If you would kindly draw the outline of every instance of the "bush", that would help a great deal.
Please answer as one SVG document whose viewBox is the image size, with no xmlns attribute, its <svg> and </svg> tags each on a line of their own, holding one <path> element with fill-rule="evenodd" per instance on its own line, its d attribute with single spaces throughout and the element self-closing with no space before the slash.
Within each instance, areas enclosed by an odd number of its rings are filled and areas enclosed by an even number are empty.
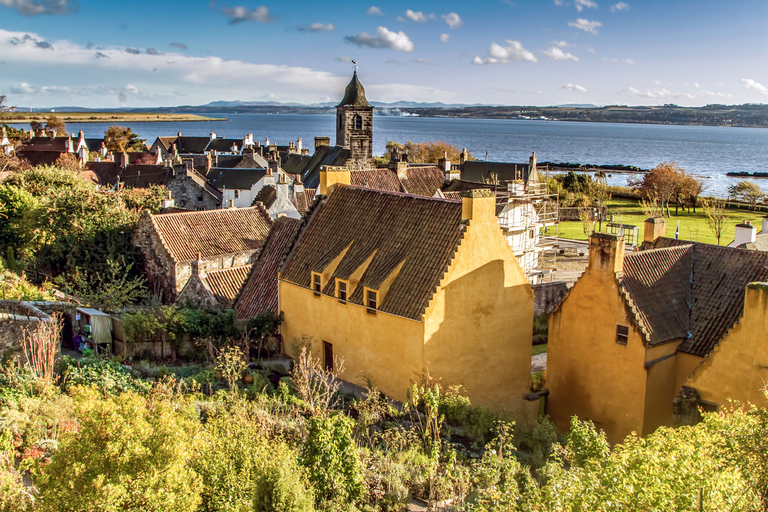
<svg viewBox="0 0 768 512">
<path fill-rule="evenodd" d="M 300 461 L 308 470 L 310 480 L 318 493 L 318 499 L 338 504 L 352 504 L 361 499 L 363 490 L 363 475 L 355 444 L 352 438 L 352 421 L 345 416 L 338 414 L 330 417 L 316 416 L 309 419 L 309 429 L 307 441 L 303 444 Z"/>
<path fill-rule="evenodd" d="M 270 512 L 274 511 L 297 512 L 313 511 L 314 492 L 311 486 L 307 483 L 305 471 L 298 464 L 294 453 L 288 446 L 281 442 L 272 442 L 262 453 L 262 464 L 255 478 L 255 484 L 253 506 L 254 512 Z"/>
<path fill-rule="evenodd" d="M 61 438 L 56 456 L 35 475 L 35 483 L 40 492 L 40 510 L 44 512 L 84 511 L 189 512 L 196 510 L 200 501 L 201 481 L 189 465 L 198 422 L 190 420 L 193 412 L 188 404 L 178 399 L 173 402 L 156 398 L 146 398 L 132 392 L 102 397 L 95 388 L 74 388 L 72 392 L 80 425 L 78 430 Z"/>
<path fill-rule="evenodd" d="M 58 364 L 58 373 L 63 376 L 64 388 L 68 389 L 72 386 L 83 385 L 87 386 L 94 385 L 104 393 L 118 394 L 126 391 L 147 392 L 152 388 L 149 383 L 137 378 L 128 370 L 118 363 L 98 358 L 85 358 L 78 361 L 64 355 L 63 361 Z"/>
<path fill-rule="evenodd" d="M 462 434 L 475 444 L 482 446 L 487 440 L 495 421 L 494 415 L 487 409 L 481 406 L 472 406 L 469 398 L 460 394 L 463 388 L 459 386 L 452 386 L 445 395 L 440 398 L 439 409 L 448 423 L 460 428 Z"/>
</svg>

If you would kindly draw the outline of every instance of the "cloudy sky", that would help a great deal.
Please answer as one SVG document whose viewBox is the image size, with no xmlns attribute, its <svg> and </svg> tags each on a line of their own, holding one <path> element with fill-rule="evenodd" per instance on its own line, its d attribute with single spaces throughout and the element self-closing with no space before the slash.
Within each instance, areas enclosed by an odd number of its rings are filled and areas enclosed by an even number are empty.
<svg viewBox="0 0 768 512">
<path fill-rule="evenodd" d="M 610 0 L 556 0 L 394 1 L 369 3 L 360 1 L 287 1 L 263 3 L 243 0 L 116 1 L 76 0 L 0 0 L 0 92 L 18 107 L 83 106 L 92 107 L 196 105 L 218 100 L 269 101 L 311 103 L 338 100 L 352 72 L 354 59 L 370 100 L 385 102 L 410 101 L 520 105 L 553 105 L 573 103 L 651 105 L 670 103 L 692 106 L 720 103 L 768 102 L 768 3 L 764 0 Z"/>
</svg>

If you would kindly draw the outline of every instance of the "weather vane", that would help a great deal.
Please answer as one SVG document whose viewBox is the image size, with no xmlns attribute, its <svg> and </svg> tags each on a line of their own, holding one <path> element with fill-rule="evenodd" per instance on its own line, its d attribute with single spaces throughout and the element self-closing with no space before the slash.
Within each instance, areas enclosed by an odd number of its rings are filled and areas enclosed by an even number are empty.
<svg viewBox="0 0 768 512">
<path fill-rule="evenodd" d="M 351 60 L 351 64 L 352 63 L 354 67 L 354 71 L 357 71 L 358 67 L 357 65 L 357 61 L 355 60 Z"/>
</svg>

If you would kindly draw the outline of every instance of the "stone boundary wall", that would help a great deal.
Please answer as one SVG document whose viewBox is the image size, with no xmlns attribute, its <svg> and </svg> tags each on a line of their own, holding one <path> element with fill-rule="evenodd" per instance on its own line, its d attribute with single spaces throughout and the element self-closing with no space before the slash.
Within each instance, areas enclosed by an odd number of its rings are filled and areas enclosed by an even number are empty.
<svg viewBox="0 0 768 512">
<path fill-rule="evenodd" d="M 63 341 L 71 341 L 73 333 L 73 319 L 76 306 L 65 302 L 44 302 L 0 300 L 0 354 L 4 354 L 9 351 L 13 353 L 20 352 L 24 329 L 34 330 L 40 322 L 48 322 L 52 320 L 51 314 L 55 312 L 61 313 L 64 321 Z"/>
</svg>

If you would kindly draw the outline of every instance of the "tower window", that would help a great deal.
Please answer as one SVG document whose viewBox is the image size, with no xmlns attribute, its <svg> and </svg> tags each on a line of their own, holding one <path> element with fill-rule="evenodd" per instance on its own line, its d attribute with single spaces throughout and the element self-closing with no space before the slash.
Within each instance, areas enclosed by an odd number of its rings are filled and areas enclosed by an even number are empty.
<svg viewBox="0 0 768 512">
<path fill-rule="evenodd" d="M 363 126 L 362 119 L 363 118 L 359 115 L 356 115 L 355 120 L 355 127 L 357 130 L 361 130 Z"/>
</svg>

